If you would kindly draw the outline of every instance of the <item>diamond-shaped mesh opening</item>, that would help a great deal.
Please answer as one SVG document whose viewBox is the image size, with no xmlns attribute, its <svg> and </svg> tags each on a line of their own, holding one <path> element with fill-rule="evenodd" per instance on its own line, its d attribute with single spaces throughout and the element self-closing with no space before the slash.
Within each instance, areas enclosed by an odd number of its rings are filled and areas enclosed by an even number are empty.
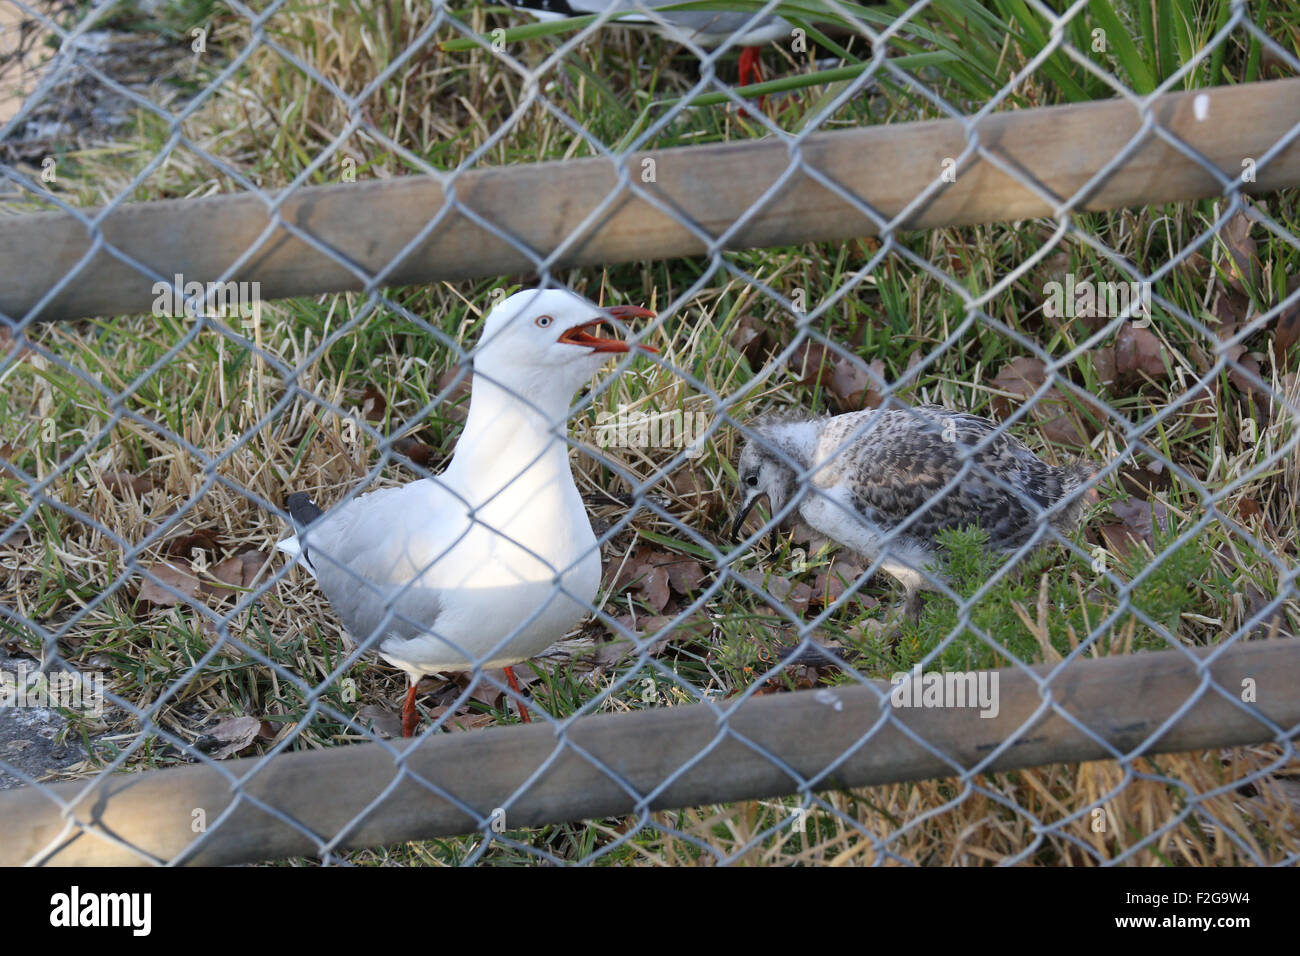
<svg viewBox="0 0 1300 956">
<path fill-rule="evenodd" d="M 1053 864 L 1296 862 L 1294 714 L 1276 700 L 1298 614 L 1293 510 L 1299 484 L 1294 143 L 1300 122 L 1259 114 L 1250 156 L 1199 137 L 1197 123 L 1224 123 L 1219 87 L 1293 78 L 1299 68 L 1290 21 L 1272 4 L 1218 3 L 1202 22 L 1176 22 L 1158 5 L 729 3 L 725 11 L 600 3 L 563 24 L 493 7 L 280 3 L 81 8 L 1 1 L 0 156 L 6 215 L 61 211 L 90 242 L 34 294 L 35 252 L 11 241 L 0 296 L 4 598 L 0 598 L 0 788 L 39 794 L 70 835 L 117 773 L 166 772 L 196 764 L 220 799 L 171 843 L 85 829 L 129 859 L 234 861 L 230 832 L 270 817 L 284 827 L 275 851 L 335 862 Z M 612 335 L 656 348 L 615 353 L 560 396 L 560 365 L 536 377 L 491 310 L 529 308 L 531 288 L 576 292 Z M 1088 162 L 1058 177 L 1037 156 L 1061 145 L 1038 126 L 1037 152 L 983 121 L 1112 100 L 1098 148 L 1059 112 L 1050 120 Z M 239 232 L 226 205 L 205 205 L 145 256 L 113 224 L 137 202 L 250 197 Z M 325 809 L 275 783 L 285 754 L 363 745 Z M 518 207 L 484 215 L 480 178 L 580 160 L 596 160 L 583 183 L 514 194 Z M 344 189 L 381 190 L 418 175 L 435 185 L 379 235 L 375 215 L 314 214 Z M 911 135 L 930 119 L 956 124 L 902 162 L 890 138 L 859 141 L 872 176 L 829 154 L 822 135 L 862 130 Z M 1185 192 L 1111 192 L 1148 155 L 1160 155 Z M 508 276 L 474 262 L 442 275 L 437 258 L 488 238 L 513 256 Z M 1008 204 L 976 215 L 943 203 L 974 176 Z M 147 311 L 89 320 L 107 260 L 124 273 L 102 289 Z M 628 203 L 642 203 L 645 236 L 591 235 Z M 694 178 L 748 201 L 724 216 L 679 187 Z M 177 275 L 194 235 L 212 236 L 212 275 Z M 951 728 L 980 712 L 997 728 L 971 750 Z M 239 279 L 271 274 L 300 296 L 271 297 Z M 258 273 L 287 255 L 312 256 L 295 274 Z M 684 230 L 662 253 L 661 221 Z M 707 148 L 738 150 L 722 170 Z M 306 555 L 280 548 L 292 528 Z"/>
</svg>

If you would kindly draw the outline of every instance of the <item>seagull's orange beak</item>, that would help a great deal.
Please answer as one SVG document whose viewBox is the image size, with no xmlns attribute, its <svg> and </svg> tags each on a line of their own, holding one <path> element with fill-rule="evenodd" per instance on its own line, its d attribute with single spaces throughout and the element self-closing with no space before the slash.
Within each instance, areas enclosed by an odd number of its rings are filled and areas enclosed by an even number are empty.
<svg viewBox="0 0 1300 956">
<path fill-rule="evenodd" d="M 602 317 L 575 326 L 563 332 L 557 341 L 588 348 L 593 352 L 625 353 L 630 350 L 629 344 L 621 340 L 599 336 L 586 331 L 590 329 L 598 330 L 609 325 L 608 321 Z M 633 306 L 611 306 L 603 310 L 625 322 L 634 319 L 655 318 L 655 312 L 644 308 Z M 658 352 L 655 348 L 639 344 L 638 348 L 651 352 Z"/>
</svg>

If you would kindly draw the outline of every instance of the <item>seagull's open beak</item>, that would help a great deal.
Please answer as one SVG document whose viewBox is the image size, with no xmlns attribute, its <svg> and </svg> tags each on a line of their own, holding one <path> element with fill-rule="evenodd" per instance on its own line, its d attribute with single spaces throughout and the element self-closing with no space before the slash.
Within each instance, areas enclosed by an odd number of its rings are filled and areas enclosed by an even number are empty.
<svg viewBox="0 0 1300 956">
<path fill-rule="evenodd" d="M 608 321 L 602 317 L 575 326 L 562 333 L 558 342 L 589 348 L 592 352 L 625 353 L 631 349 L 628 343 L 617 339 L 602 337 L 587 330 L 598 330 L 609 325 Z M 610 306 L 603 310 L 620 320 L 626 322 L 632 319 L 654 318 L 656 314 L 650 310 L 634 306 Z M 645 345 L 638 345 L 640 349 L 651 352 L 658 352 L 655 348 Z"/>
</svg>

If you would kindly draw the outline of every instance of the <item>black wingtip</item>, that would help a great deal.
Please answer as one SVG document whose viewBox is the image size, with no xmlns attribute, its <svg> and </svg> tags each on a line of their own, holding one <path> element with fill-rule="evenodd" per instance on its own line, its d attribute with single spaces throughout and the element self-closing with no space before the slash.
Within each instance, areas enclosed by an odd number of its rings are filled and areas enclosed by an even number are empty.
<svg viewBox="0 0 1300 956">
<path fill-rule="evenodd" d="M 309 525 L 322 515 L 323 511 L 314 503 L 306 493 L 297 492 L 289 495 L 286 501 L 286 508 L 296 524 L 303 527 Z"/>
</svg>

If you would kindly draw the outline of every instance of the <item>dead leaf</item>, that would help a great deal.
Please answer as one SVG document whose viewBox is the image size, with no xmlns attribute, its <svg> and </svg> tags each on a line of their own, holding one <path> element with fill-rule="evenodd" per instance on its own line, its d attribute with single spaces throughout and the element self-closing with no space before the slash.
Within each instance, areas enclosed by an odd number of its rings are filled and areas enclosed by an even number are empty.
<svg viewBox="0 0 1300 956">
<path fill-rule="evenodd" d="M 735 330 L 730 337 L 730 345 L 741 353 L 752 368 L 756 369 L 761 367 L 775 349 L 777 344 L 775 336 L 769 324 L 756 316 L 747 314 L 739 319 Z"/>
<path fill-rule="evenodd" d="M 403 456 L 408 459 L 414 464 L 426 468 L 435 456 L 435 450 L 429 446 L 413 438 L 403 437 L 392 441 L 390 447 L 393 453 Z"/>
<path fill-rule="evenodd" d="M 662 611 L 667 604 L 670 596 L 670 586 L 668 573 L 665 567 L 658 565 L 643 565 L 643 570 L 637 581 L 638 589 L 646 603 L 656 611 Z"/>
<path fill-rule="evenodd" d="M 1166 508 L 1162 503 L 1133 498 L 1112 503 L 1111 510 L 1127 530 L 1131 531 L 1135 540 L 1143 541 L 1154 548 L 1155 543 L 1153 522 L 1161 528 L 1162 532 L 1168 532 L 1168 517 Z"/>
<path fill-rule="evenodd" d="M 1258 289 L 1262 272 L 1262 267 L 1256 255 L 1257 243 L 1249 236 L 1253 223 L 1243 210 L 1237 210 L 1221 228 L 1218 234 L 1228 255 L 1223 264 L 1230 286 L 1239 293 Z"/>
<path fill-rule="evenodd" d="M 1052 386 L 1040 397 L 1033 400 L 1031 418 L 1049 441 L 1075 448 L 1083 447 L 1089 443 L 1092 429 L 1081 411 L 1072 405 L 1056 387 Z M 1016 404 L 1028 400 L 1047 380 L 1045 364 L 1035 357 L 1018 357 L 1005 365 L 990 383 L 1001 394 L 993 394 L 991 403 L 995 416 L 1005 418 L 1011 414 Z"/>
<path fill-rule="evenodd" d="M 1039 359 L 1028 356 L 1022 356 L 1014 359 L 1003 367 L 990 383 L 992 387 L 1008 395 L 994 394 L 991 400 L 992 409 L 999 418 L 1007 418 L 1014 409 L 1012 398 L 1024 400 L 1034 393 L 1046 380 L 1045 364 Z"/>
<path fill-rule="evenodd" d="M 26 343 L 25 338 L 20 340 L 14 333 L 12 328 L 6 325 L 0 325 L 0 357 L 9 358 L 15 363 L 33 351 Z"/>
<path fill-rule="evenodd" d="M 879 408 L 883 401 L 883 395 L 875 383 L 884 381 L 885 367 L 884 361 L 880 359 L 873 360 L 867 368 L 863 368 L 859 362 L 841 357 L 835 364 L 830 388 L 839 400 L 840 412 L 858 411 L 867 408 Z"/>
<path fill-rule="evenodd" d="M 206 528 L 196 530 L 189 534 L 171 540 L 168 545 L 167 553 L 173 556 L 185 558 L 191 558 L 195 550 L 202 551 L 214 557 L 220 553 L 222 548 L 220 536 L 216 529 Z"/>
<path fill-rule="evenodd" d="M 1220 288 L 1216 292 L 1211 307 L 1211 313 L 1220 320 L 1220 325 L 1216 332 L 1221 339 L 1229 337 L 1246 319 L 1249 313 L 1250 305 L 1249 297 L 1242 292 L 1231 289 Z"/>
<path fill-rule="evenodd" d="M 156 487 L 155 482 L 147 476 L 135 476 L 125 472 L 104 472 L 100 476 L 107 488 L 120 496 L 124 496 L 128 491 L 141 499 Z"/>
<path fill-rule="evenodd" d="M 436 387 L 439 394 L 450 389 L 435 410 L 441 418 L 454 422 L 464 422 L 468 413 L 468 400 L 471 390 L 472 375 L 464 374 L 460 366 L 453 366 L 444 372 L 437 380 Z"/>
<path fill-rule="evenodd" d="M 866 569 L 851 561 L 843 560 L 837 558 L 829 567 L 819 573 L 815 578 L 811 603 L 820 606 L 829 606 L 839 600 L 846 590 L 862 576 Z M 855 594 L 855 598 L 865 607 L 871 607 L 877 603 L 875 599 L 859 590 Z"/>
<path fill-rule="evenodd" d="M 1283 308 L 1277 317 L 1274 335 L 1274 348 L 1277 359 L 1280 363 L 1285 363 L 1291 349 L 1300 338 L 1300 297 L 1294 302 Z M 1285 299 L 1300 290 L 1300 274 L 1287 279 Z"/>
<path fill-rule="evenodd" d="M 384 421 L 387 405 L 385 397 L 372 385 L 367 385 L 363 391 L 361 408 L 364 418 L 371 422 L 380 422 Z"/>
<path fill-rule="evenodd" d="M 1133 551 L 1140 539 L 1132 530 L 1122 523 L 1107 523 L 1109 524 L 1097 525 L 1097 529 L 1108 550 L 1123 559 L 1128 557 Z"/>
<path fill-rule="evenodd" d="M 1117 370 L 1115 352 L 1114 347 L 1105 347 L 1093 350 L 1089 353 L 1092 359 L 1093 369 L 1100 383 L 1107 388 L 1111 388 L 1117 383 Z"/>
<path fill-rule="evenodd" d="M 1117 476 L 1120 486 L 1127 494 L 1141 498 L 1149 498 L 1158 492 L 1168 491 L 1172 486 L 1172 478 L 1169 470 L 1157 459 L 1153 459 L 1144 466 L 1137 464 L 1130 464 L 1119 469 Z"/>
<path fill-rule="evenodd" d="M 234 588 L 244 589 L 251 588 L 257 579 L 258 573 L 267 560 L 267 554 L 257 550 L 245 550 L 239 554 L 226 559 L 215 566 L 211 572 L 212 576 L 230 588 L 204 581 L 201 588 L 205 594 L 223 597 L 235 594 Z"/>
<path fill-rule="evenodd" d="M 1158 337 L 1147 327 L 1139 327 L 1130 322 L 1123 325 L 1116 336 L 1114 348 L 1117 384 L 1125 390 L 1135 388 L 1148 381 L 1158 381 L 1166 379 L 1169 375 L 1165 360 L 1166 349 Z"/>
<path fill-rule="evenodd" d="M 364 728 L 381 738 L 397 738 L 402 736 L 402 723 L 401 716 L 395 712 L 378 705 L 371 704 L 363 707 L 356 714 L 356 721 Z"/>
<path fill-rule="evenodd" d="M 787 369 L 798 384 L 806 387 L 828 389 L 833 378 L 836 355 L 832 350 L 818 342 L 805 341 L 795 349 L 787 359 Z"/>
<path fill-rule="evenodd" d="M 181 565 L 169 563 L 157 563 L 146 567 L 152 578 L 145 576 L 138 592 L 138 599 L 160 607 L 172 606 L 181 603 L 181 599 L 160 585 L 154 578 L 175 588 L 189 598 L 195 598 L 199 591 L 200 583 L 198 579 L 189 569 L 188 563 Z"/>
<path fill-rule="evenodd" d="M 694 593 L 708 574 L 699 562 L 691 559 L 679 559 L 669 562 L 665 566 L 671 586 L 679 595 L 688 596 Z"/>
<path fill-rule="evenodd" d="M 195 742 L 197 749 L 208 751 L 211 758 L 218 760 L 227 758 L 245 749 L 251 745 L 261 730 L 262 723 L 258 718 L 244 716 L 223 718 L 218 724 Z"/>
</svg>

